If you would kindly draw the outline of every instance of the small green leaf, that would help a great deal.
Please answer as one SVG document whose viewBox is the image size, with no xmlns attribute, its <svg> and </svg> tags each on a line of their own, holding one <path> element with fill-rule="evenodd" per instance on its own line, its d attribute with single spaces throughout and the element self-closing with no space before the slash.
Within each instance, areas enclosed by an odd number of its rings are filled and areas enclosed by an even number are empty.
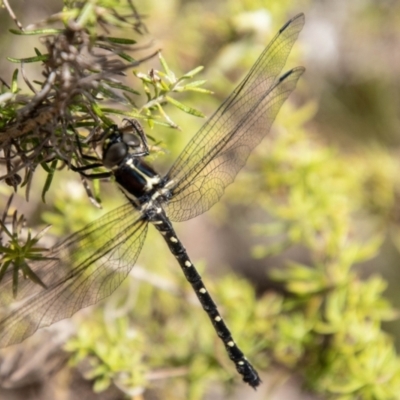
<svg viewBox="0 0 400 400">
<path fill-rule="evenodd" d="M 197 110 L 190 107 L 184 105 L 178 101 L 168 96 L 166 96 L 166 100 L 178 108 L 187 113 L 191 115 L 204 118 L 205 117 L 204 114 Z"/>
<path fill-rule="evenodd" d="M 93 388 L 94 392 L 98 393 L 103 391 L 107 389 L 110 386 L 111 382 L 110 378 L 105 376 L 104 376 L 100 379 L 96 379 L 95 384 L 94 382 Z"/>
<path fill-rule="evenodd" d="M 100 117 L 100 118 L 104 116 L 104 114 L 101 108 L 98 103 L 94 102 L 91 102 L 91 105 L 92 109 L 95 114 L 96 115 Z"/>
<path fill-rule="evenodd" d="M 96 179 L 92 181 L 93 191 L 93 192 L 95 199 L 99 204 L 101 203 L 100 188 L 100 180 Z"/>
<path fill-rule="evenodd" d="M 202 88 L 194 87 L 193 88 L 185 86 L 181 87 L 186 91 L 190 91 L 205 94 L 214 94 L 214 92 L 210 90 Z"/>
<path fill-rule="evenodd" d="M 41 163 L 41 165 L 48 173 L 42 192 L 42 199 L 43 203 L 46 203 L 45 196 L 48 191 L 50 187 L 57 167 L 58 161 L 56 158 L 55 160 L 53 160 L 49 168 L 46 163 Z"/>
<path fill-rule="evenodd" d="M 164 81 L 160 81 L 159 84 L 160 85 L 162 90 L 166 92 L 172 91 L 171 90 L 171 84 L 168 84 L 168 83 Z"/>
<path fill-rule="evenodd" d="M 19 260 L 15 260 L 14 263 L 13 273 L 12 284 L 12 290 L 14 300 L 17 296 L 18 290 L 18 286 L 19 268 Z"/>
<path fill-rule="evenodd" d="M 11 58 L 13 57 L 7 57 L 7 60 L 14 63 L 23 63 L 21 62 L 27 63 L 31 63 L 41 61 L 46 61 L 50 58 L 49 57 L 46 53 L 45 55 L 27 58 L 21 59 Z"/>
<path fill-rule="evenodd" d="M 111 90 L 100 84 L 100 85 L 97 86 L 98 93 L 102 94 L 107 99 L 112 100 L 117 102 L 121 102 L 121 96 Z"/>
<path fill-rule="evenodd" d="M 196 81 L 190 82 L 184 85 L 183 87 L 188 88 L 193 87 L 197 87 L 202 85 L 206 83 L 208 81 L 204 80 L 200 80 Z"/>
<path fill-rule="evenodd" d="M 14 29 L 10 29 L 9 32 L 14 33 L 12 34 L 23 36 L 42 35 L 59 34 L 65 32 L 63 29 L 54 29 L 48 28 L 46 29 L 41 29 L 29 31 L 22 31 Z"/>
<path fill-rule="evenodd" d="M 6 225 L 5 225 L 1 219 L 0 220 L 0 226 L 2 231 L 8 236 L 10 237 L 8 238 L 12 238 L 12 234 L 8 229 Z"/>
<path fill-rule="evenodd" d="M 304 295 L 311 294 L 317 292 L 319 292 L 322 288 L 319 282 L 314 282 L 299 281 L 295 282 L 291 282 L 286 285 L 288 290 L 292 293 L 294 293 L 298 295 Z"/>
<path fill-rule="evenodd" d="M 138 61 L 129 55 L 123 52 L 118 52 L 118 56 L 123 59 L 129 62 L 130 63 L 136 63 L 134 62 Z"/>
<path fill-rule="evenodd" d="M 3 262 L 0 268 L 0 283 L 2 279 L 3 279 L 4 275 L 8 269 L 11 263 L 11 261 L 9 260 L 5 261 L 7 262 Z"/>
<path fill-rule="evenodd" d="M 91 23 L 95 21 L 95 5 L 90 2 L 85 2 L 83 6 L 76 21 L 77 24 L 83 27 L 86 26 L 91 25 Z"/>
<path fill-rule="evenodd" d="M 17 93 L 18 91 L 18 81 L 17 83 L 18 77 L 18 69 L 15 69 L 12 77 L 11 88 L 11 92 L 13 93 Z"/>
<path fill-rule="evenodd" d="M 162 56 L 160 52 L 159 55 L 160 62 L 164 70 L 170 79 L 174 82 L 176 81 L 176 79 L 175 75 L 170 69 L 166 61 Z"/>
<path fill-rule="evenodd" d="M 102 364 L 101 364 L 99 365 L 98 365 L 94 368 L 86 372 L 85 373 L 85 378 L 88 379 L 93 379 L 104 376 L 108 373 L 108 369 L 106 365 Z"/>
<path fill-rule="evenodd" d="M 356 255 L 354 258 L 354 263 L 358 263 L 363 262 L 374 257 L 378 254 L 380 248 L 384 240 L 384 235 L 379 233 L 373 237 L 364 245 L 359 247 Z"/>
<path fill-rule="evenodd" d="M 182 86 L 179 86 L 174 89 L 174 91 L 179 92 L 187 91 L 191 91 L 208 94 L 213 94 L 213 91 L 206 89 L 198 87 L 206 82 L 207 81 L 203 80 L 201 81 L 190 82 Z"/>
<path fill-rule="evenodd" d="M 171 119 L 160 104 L 157 104 L 157 107 L 159 111 L 167 121 L 169 124 L 169 126 L 175 129 L 179 129 L 179 126 L 171 120 Z"/>
<path fill-rule="evenodd" d="M 103 39 L 100 40 L 106 40 L 104 41 L 110 42 L 115 44 L 132 45 L 136 44 L 138 42 L 132 39 L 122 38 L 111 37 L 107 37 Z"/>
<path fill-rule="evenodd" d="M 24 264 L 22 267 L 22 271 L 25 277 L 27 277 L 33 282 L 41 286 L 45 289 L 47 288 L 47 287 L 35 272 L 30 268 L 28 264 L 24 263 Z M 42 259 L 44 259 L 43 256 Z"/>
<path fill-rule="evenodd" d="M 115 83 L 108 81 L 106 81 L 107 85 L 113 88 L 122 90 L 136 95 L 140 95 L 140 92 L 137 91 L 133 89 L 128 86 L 119 83 Z"/>
<path fill-rule="evenodd" d="M 193 76 L 197 74 L 204 69 L 204 66 L 199 66 L 194 69 L 184 74 L 179 80 L 188 79 L 192 78 Z"/>
</svg>

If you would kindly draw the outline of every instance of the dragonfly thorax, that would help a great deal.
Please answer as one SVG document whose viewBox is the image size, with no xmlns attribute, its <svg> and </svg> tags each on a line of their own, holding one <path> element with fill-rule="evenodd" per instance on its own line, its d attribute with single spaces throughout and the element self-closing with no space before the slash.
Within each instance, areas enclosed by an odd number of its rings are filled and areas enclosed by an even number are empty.
<svg viewBox="0 0 400 400">
<path fill-rule="evenodd" d="M 128 133 L 120 129 L 116 125 L 111 126 L 109 132 L 103 142 L 103 163 L 105 167 L 111 169 L 116 181 L 123 192 L 128 198 L 136 204 L 141 204 L 140 200 L 143 196 L 152 194 L 158 187 L 161 181 L 161 177 L 149 164 L 144 161 L 143 157 L 149 155 L 149 150 L 143 130 L 137 121 L 129 121 L 128 128 L 133 128 L 133 133 Z"/>
</svg>

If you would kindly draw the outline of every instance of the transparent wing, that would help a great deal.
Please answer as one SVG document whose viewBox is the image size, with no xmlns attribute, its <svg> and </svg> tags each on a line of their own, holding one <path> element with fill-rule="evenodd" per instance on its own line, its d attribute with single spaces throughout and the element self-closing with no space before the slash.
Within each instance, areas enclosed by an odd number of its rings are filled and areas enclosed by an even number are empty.
<svg viewBox="0 0 400 400">
<path fill-rule="evenodd" d="M 268 132 L 281 106 L 294 89 L 299 78 L 304 71 L 304 68 L 296 68 L 278 78 L 292 47 L 305 23 L 304 14 L 299 14 L 287 23 L 281 29 L 263 52 L 246 77 L 199 131 L 187 146 L 172 167 L 166 177 L 172 196 L 165 208 L 170 219 L 174 221 L 183 221 L 194 217 L 204 212 L 217 202 L 222 195 L 226 186 L 230 184 L 245 163 L 250 153 Z"/>
<path fill-rule="evenodd" d="M 17 304 L 8 305 L 16 300 L 12 297 L 12 271 L 6 274 L 0 284 L 0 304 L 3 308 L 0 313 L 0 347 L 18 343 L 34 333 L 38 329 L 50 325 L 57 321 L 71 316 L 80 309 L 95 303 L 108 296 L 121 284 L 133 266 L 140 252 L 146 236 L 147 228 L 147 222 L 137 212 L 129 203 L 110 212 L 71 236 L 55 247 L 46 255 L 53 260 L 28 264 L 45 284 L 46 288 L 38 285 L 27 279 L 19 278 Z"/>
</svg>

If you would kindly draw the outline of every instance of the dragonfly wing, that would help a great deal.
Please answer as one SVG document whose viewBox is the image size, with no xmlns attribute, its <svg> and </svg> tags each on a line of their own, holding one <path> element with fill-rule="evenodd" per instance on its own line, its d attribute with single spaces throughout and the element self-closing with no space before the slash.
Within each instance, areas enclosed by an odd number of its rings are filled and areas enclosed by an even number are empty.
<svg viewBox="0 0 400 400">
<path fill-rule="evenodd" d="M 46 286 L 46 289 L 28 279 L 20 279 L 18 286 L 18 297 L 15 306 L 9 304 L 15 301 L 12 295 L 12 271 L 8 272 L 0 283 L 0 305 L 4 308 L 0 309 L 0 348 L 20 342 L 42 327 L 48 326 L 57 321 L 71 316 L 80 309 L 95 303 L 108 296 L 121 284 L 133 266 L 142 248 L 147 232 L 147 222 L 129 203 L 110 212 L 71 236 L 48 252 L 49 261 L 30 264 L 31 268 L 39 277 Z"/>
<path fill-rule="evenodd" d="M 206 211 L 220 199 L 226 186 L 230 184 L 245 163 L 250 153 L 259 143 L 268 132 L 281 106 L 294 89 L 300 76 L 304 72 L 304 68 L 296 68 L 278 78 L 292 47 L 304 24 L 304 14 L 299 14 L 282 27 L 278 33 L 263 52 L 246 77 L 198 132 L 176 161 L 167 175 L 166 180 L 170 182 L 171 199 L 166 207 L 167 214 L 172 221 L 183 221 L 194 217 Z"/>
</svg>

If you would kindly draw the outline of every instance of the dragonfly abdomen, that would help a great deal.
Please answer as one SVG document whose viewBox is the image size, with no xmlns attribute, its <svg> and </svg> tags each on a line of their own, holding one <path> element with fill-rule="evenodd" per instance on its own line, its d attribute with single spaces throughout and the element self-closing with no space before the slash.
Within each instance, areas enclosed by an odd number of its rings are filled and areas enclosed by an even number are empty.
<svg viewBox="0 0 400 400">
<path fill-rule="evenodd" d="M 149 219 L 161 234 L 166 242 L 171 252 L 175 257 L 179 264 L 187 280 L 191 285 L 196 295 L 211 321 L 218 335 L 224 344 L 229 357 L 235 365 L 237 370 L 243 377 L 243 381 L 249 384 L 254 388 L 258 386 L 261 382 L 257 372 L 241 351 L 234 341 L 231 333 L 220 314 L 216 305 L 205 286 L 200 275 L 191 261 L 184 246 L 177 236 L 170 221 L 161 207 L 155 205 L 147 214 Z"/>
</svg>

